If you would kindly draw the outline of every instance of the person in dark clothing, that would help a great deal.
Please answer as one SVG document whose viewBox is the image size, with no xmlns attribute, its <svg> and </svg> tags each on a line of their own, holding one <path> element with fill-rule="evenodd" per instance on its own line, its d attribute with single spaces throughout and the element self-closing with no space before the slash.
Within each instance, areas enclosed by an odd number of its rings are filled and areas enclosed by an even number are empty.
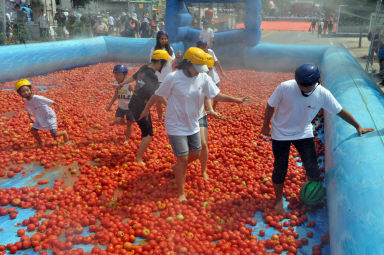
<svg viewBox="0 0 384 255">
<path fill-rule="evenodd" d="M 166 65 L 170 58 L 168 52 L 164 50 L 157 50 L 153 52 L 151 59 L 151 63 L 147 65 L 144 65 L 131 77 L 119 84 L 121 87 L 130 82 L 136 81 L 136 85 L 133 89 L 133 95 L 130 101 L 128 106 L 140 129 L 142 134 L 142 138 L 135 161 L 141 165 L 146 165 L 143 161 L 143 155 L 152 139 L 153 135 L 152 123 L 151 118 L 149 113 L 148 118 L 139 119 L 140 115 L 146 106 L 147 103 L 151 97 L 159 87 L 159 82 L 155 72 L 160 70 Z"/>
<path fill-rule="evenodd" d="M 61 9 L 57 9 L 57 13 L 55 15 L 54 20 L 58 21 L 57 22 L 58 28 L 57 34 L 58 32 L 58 37 L 63 38 L 64 38 L 64 31 L 66 19 L 66 17 L 62 11 Z"/>
<path fill-rule="evenodd" d="M 124 25 L 124 29 L 121 33 L 120 32 L 121 36 L 126 37 L 135 37 L 135 33 L 134 29 L 132 25 L 133 24 L 133 20 L 134 19 L 130 18 L 127 20 L 126 21 Z"/>
<path fill-rule="evenodd" d="M 314 33 L 316 26 L 316 19 L 312 19 L 311 24 L 309 28 L 308 32 L 312 32 L 312 35 Z"/>
<path fill-rule="evenodd" d="M 367 36 L 368 40 L 371 41 L 372 46 L 372 50 L 370 53 L 370 65 L 369 72 L 374 73 L 377 71 L 373 68 L 373 63 L 375 55 L 375 54 L 378 55 L 379 46 L 380 40 L 380 35 L 381 31 L 380 28 L 376 28 L 375 31 L 370 31 Z"/>
<path fill-rule="evenodd" d="M 28 16 L 25 10 L 21 8 L 20 9 L 20 5 L 17 5 L 15 6 L 16 10 L 16 23 L 14 26 L 14 30 L 16 38 L 19 42 L 25 44 L 27 35 L 26 32 L 25 24 L 28 18 Z"/>
</svg>

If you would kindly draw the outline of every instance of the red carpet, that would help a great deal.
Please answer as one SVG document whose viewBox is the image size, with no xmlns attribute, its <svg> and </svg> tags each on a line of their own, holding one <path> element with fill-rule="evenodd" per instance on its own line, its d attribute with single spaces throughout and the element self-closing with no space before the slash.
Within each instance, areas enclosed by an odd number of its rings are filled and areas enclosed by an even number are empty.
<svg viewBox="0 0 384 255">
<path fill-rule="evenodd" d="M 308 31 L 308 30 L 310 26 L 311 22 L 305 21 L 263 21 L 261 24 L 261 30 L 265 30 L 284 31 Z"/>
</svg>

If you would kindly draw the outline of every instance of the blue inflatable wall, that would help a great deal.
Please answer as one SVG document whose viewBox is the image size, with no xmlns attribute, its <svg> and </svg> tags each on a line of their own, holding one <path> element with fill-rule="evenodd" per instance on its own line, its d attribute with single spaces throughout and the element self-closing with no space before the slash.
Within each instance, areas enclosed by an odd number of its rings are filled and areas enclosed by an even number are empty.
<svg viewBox="0 0 384 255">
<path fill-rule="evenodd" d="M 260 35 L 259 26 L 260 22 L 259 15 L 261 4 L 259 0 L 245 0 L 248 9 L 246 21 L 246 29 L 217 33 L 215 39 L 215 51 L 222 63 L 233 68 L 243 68 L 274 71 L 292 71 L 299 65 L 305 62 L 313 62 L 321 67 L 324 83 L 331 91 L 343 106 L 347 110 L 365 127 L 373 127 L 377 131 L 358 137 L 355 129 L 336 116 L 325 115 L 326 141 L 326 162 L 330 236 L 332 254 L 341 255 L 381 254 L 384 250 L 384 223 L 382 216 L 384 209 L 384 195 L 382 171 L 384 163 L 384 143 L 382 135 L 384 131 L 384 104 L 382 95 L 356 62 L 351 55 L 343 49 L 332 46 L 306 46 L 259 43 Z M 63 69 L 109 61 L 134 62 L 148 62 L 150 50 L 154 43 L 154 39 L 141 39 L 98 37 L 89 39 L 0 47 L 0 81 L 2 82 Z M 199 31 L 190 27 L 190 16 L 183 1 L 175 0 L 167 0 L 166 26 L 175 50 L 183 51 L 197 40 Z M 189 2 L 210 2 L 201 0 Z M 235 1 L 217 1 L 214 2 L 237 2 Z M 252 15 L 257 18 L 252 20 Z"/>
</svg>

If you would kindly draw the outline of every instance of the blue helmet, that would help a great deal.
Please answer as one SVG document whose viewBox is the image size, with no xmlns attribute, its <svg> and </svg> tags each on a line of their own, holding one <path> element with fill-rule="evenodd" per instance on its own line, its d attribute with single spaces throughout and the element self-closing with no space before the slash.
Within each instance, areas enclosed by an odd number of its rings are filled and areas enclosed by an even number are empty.
<svg viewBox="0 0 384 255">
<path fill-rule="evenodd" d="M 198 40 L 196 44 L 198 48 L 200 46 L 203 45 L 208 45 L 207 41 L 205 40 L 199 40 L 199 42 Z"/>
<path fill-rule="evenodd" d="M 296 69 L 295 74 L 295 79 L 298 84 L 304 86 L 304 87 L 309 86 L 311 86 L 319 82 L 320 76 L 320 72 L 318 68 L 315 64 L 303 64 Z"/>
<path fill-rule="evenodd" d="M 156 38 L 160 38 L 162 35 L 166 35 L 168 38 L 168 34 L 165 30 L 161 30 L 157 32 Z"/>
<path fill-rule="evenodd" d="M 124 73 L 128 73 L 128 69 L 125 65 L 119 64 L 117 65 L 115 65 L 113 69 L 114 74 L 116 72 Z"/>
</svg>

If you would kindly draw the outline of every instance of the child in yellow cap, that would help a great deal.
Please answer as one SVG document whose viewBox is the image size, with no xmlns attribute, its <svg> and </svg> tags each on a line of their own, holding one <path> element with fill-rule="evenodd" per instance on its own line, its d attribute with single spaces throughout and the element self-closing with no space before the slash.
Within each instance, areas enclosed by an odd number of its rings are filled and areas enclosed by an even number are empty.
<svg viewBox="0 0 384 255">
<path fill-rule="evenodd" d="M 37 95 L 32 95 L 32 87 L 30 82 L 26 79 L 22 79 L 17 81 L 15 85 L 15 89 L 21 97 L 25 98 L 25 104 L 27 108 L 29 118 L 33 121 L 30 114 L 34 114 L 35 119 L 34 123 L 31 129 L 31 132 L 37 141 L 40 148 L 42 145 L 42 141 L 38 132 L 38 130 L 49 130 L 53 138 L 63 136 L 64 142 L 67 143 L 69 139 L 66 131 L 57 131 L 57 122 L 56 115 L 52 108 L 48 105 L 54 104 L 60 112 L 60 106 L 53 101 L 43 96 Z"/>
</svg>

